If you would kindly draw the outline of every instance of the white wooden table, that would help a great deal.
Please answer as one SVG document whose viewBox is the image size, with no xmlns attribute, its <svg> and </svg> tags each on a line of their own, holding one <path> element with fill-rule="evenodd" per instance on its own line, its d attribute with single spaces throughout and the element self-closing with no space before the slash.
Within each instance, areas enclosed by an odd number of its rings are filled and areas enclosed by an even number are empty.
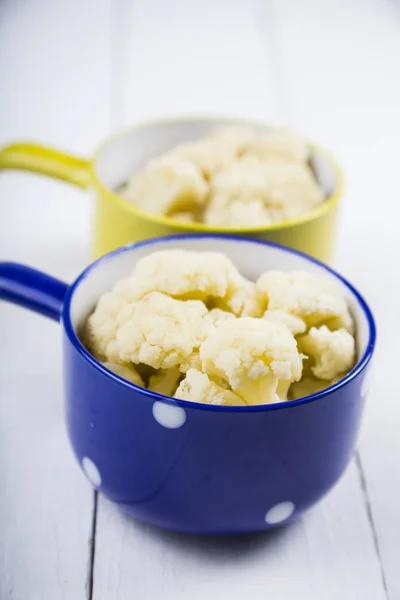
<svg viewBox="0 0 400 600">
<path fill-rule="evenodd" d="M 65 434 L 62 406 L 60 332 L 55 324 L 4 303 L 0 305 L 0 600 L 134 600 L 231 599 L 400 600 L 400 408 L 398 386 L 400 343 L 399 292 L 400 218 L 400 3 L 393 0 L 183 0 L 1 0 L 0 5 L 0 143 L 29 137 L 87 155 L 112 128 L 149 117 L 184 113 L 216 113 L 251 116 L 293 126 L 334 151 L 345 169 L 347 181 L 336 266 L 359 286 L 373 306 L 380 329 L 374 381 L 356 458 L 336 488 L 322 503 L 294 525 L 268 535 L 225 540 L 195 538 L 161 532 L 128 519 L 101 497 L 96 498 L 74 461 Z M 0 258 L 25 262 L 71 281 L 88 262 L 91 200 L 75 189 L 34 176 L 3 172 L 0 177 Z"/>
</svg>

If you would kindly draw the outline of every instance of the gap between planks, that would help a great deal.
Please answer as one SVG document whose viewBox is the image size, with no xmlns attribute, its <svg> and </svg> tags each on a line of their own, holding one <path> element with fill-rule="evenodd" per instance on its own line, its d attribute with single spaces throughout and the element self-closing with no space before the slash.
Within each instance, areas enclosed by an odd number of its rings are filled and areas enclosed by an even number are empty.
<svg viewBox="0 0 400 600">
<path fill-rule="evenodd" d="M 86 594 L 87 600 L 92 600 L 93 596 L 94 578 L 94 569 L 95 559 L 96 541 L 97 525 L 98 503 L 98 492 L 94 489 L 93 496 L 93 513 L 91 529 L 89 544 L 89 559 L 87 579 L 86 586 L 87 593 Z"/>
<path fill-rule="evenodd" d="M 378 537 L 376 527 L 373 517 L 371 503 L 368 493 L 367 485 L 359 451 L 357 450 L 354 458 L 359 478 L 360 485 L 364 502 L 364 506 L 370 528 L 376 555 L 379 562 L 382 582 L 384 590 L 387 600 L 390 600 L 388 588 L 379 545 Z"/>
</svg>

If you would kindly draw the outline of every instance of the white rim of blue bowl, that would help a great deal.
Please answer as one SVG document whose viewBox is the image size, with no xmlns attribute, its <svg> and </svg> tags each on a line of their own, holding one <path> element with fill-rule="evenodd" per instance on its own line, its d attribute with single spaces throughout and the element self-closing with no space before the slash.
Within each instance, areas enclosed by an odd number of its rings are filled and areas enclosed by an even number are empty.
<svg viewBox="0 0 400 600">
<path fill-rule="evenodd" d="M 316 401 L 325 397 L 343 388 L 354 379 L 365 369 L 372 357 L 376 342 L 376 329 L 374 317 L 366 301 L 354 286 L 332 268 L 320 261 L 302 252 L 275 243 L 232 234 L 185 234 L 153 238 L 126 245 L 103 256 L 89 265 L 68 288 L 62 308 L 62 320 L 68 338 L 77 351 L 93 366 L 100 372 L 118 384 L 148 397 L 152 401 L 161 401 L 175 406 L 210 411 L 241 412 L 253 412 L 275 410 L 286 410 L 292 407 Z M 74 330 L 70 316 L 70 306 L 75 291 L 86 277 L 101 264 L 109 260 L 116 255 L 149 245 L 156 245 L 163 242 L 178 241 L 200 238 L 213 240 L 227 239 L 235 241 L 262 245 L 281 250 L 300 257 L 319 266 L 335 277 L 345 285 L 356 298 L 367 320 L 368 326 L 368 341 L 364 353 L 353 369 L 342 379 L 333 385 L 317 393 L 295 400 L 263 405 L 245 406 L 222 406 L 205 404 L 182 400 L 159 394 L 129 382 L 110 371 L 93 357 L 82 344 Z"/>
</svg>

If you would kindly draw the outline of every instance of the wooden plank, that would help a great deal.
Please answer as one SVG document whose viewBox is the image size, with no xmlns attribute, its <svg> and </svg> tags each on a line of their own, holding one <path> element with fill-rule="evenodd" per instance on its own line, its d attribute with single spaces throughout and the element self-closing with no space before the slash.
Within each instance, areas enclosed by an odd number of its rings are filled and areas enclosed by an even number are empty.
<svg viewBox="0 0 400 600">
<path fill-rule="evenodd" d="M 378 350 L 374 366 L 375 378 L 373 382 L 360 442 L 360 466 L 364 472 L 366 492 L 378 546 L 389 598 L 400 598 L 400 580 L 398 573 L 400 554 L 400 511 L 397 499 L 400 493 L 399 451 L 400 406 L 397 397 L 395 374 L 399 350 L 400 322 L 398 308 L 399 281 L 393 269 L 400 252 L 400 240 L 398 231 L 399 205 L 397 200 L 398 178 L 398 151 L 400 140 L 398 109 L 400 102 L 400 84 L 397 76 L 400 51 L 400 8 L 398 3 L 375 0 L 349 3 L 344 0 L 321 3 L 310 0 L 300 3 L 291 0 L 275 1 L 265 20 L 269 18 L 278 32 L 284 87 L 292 101 L 290 105 L 292 124 L 307 132 L 335 151 L 345 171 L 346 185 L 337 259 L 337 267 L 354 282 L 371 302 L 378 325 Z"/>
<path fill-rule="evenodd" d="M 264 535 L 227 538 L 202 538 L 165 532 L 139 523 L 127 517 L 109 502 L 101 498 L 97 527 L 94 600 L 107 600 L 122 598 L 175 600 L 229 597 L 233 600 L 241 600 L 244 596 L 256 600 L 297 598 L 301 599 L 317 598 L 321 600 L 353 600 L 358 593 L 364 600 L 383 600 L 385 596 L 382 588 L 379 567 L 371 540 L 370 531 L 362 506 L 362 495 L 356 470 L 353 464 L 342 482 L 325 501 L 296 524 Z"/>
<path fill-rule="evenodd" d="M 128 39 L 124 41 L 119 38 L 117 68 L 120 78 L 119 82 L 115 82 L 121 104 L 119 120 L 124 123 L 166 115 L 197 114 L 217 114 L 246 115 L 271 119 L 279 119 L 280 108 L 279 100 L 267 83 L 272 76 L 271 56 L 265 56 L 262 41 L 257 31 L 255 17 L 245 0 L 222 0 L 217 4 L 211 0 L 194 0 L 190 2 L 174 0 L 164 3 L 157 0 L 146 0 L 146 2 L 131 3 L 127 1 L 119 3 L 121 15 L 117 22 L 124 23 L 123 30 Z"/>
<path fill-rule="evenodd" d="M 353 600 L 356 593 L 366 600 L 384 600 L 385 596 L 380 567 L 369 522 L 358 472 L 353 464 L 345 477 L 330 496 L 317 508 L 294 526 L 268 535 L 225 540 L 203 539 L 162 532 L 128 519 L 113 505 L 99 497 L 93 600 L 165 598 L 219 598 L 222 593 L 236 600 L 245 594 L 255 600 L 272 597 L 276 600 L 290 597 Z M 245 0 L 215 4 L 208 0 L 188 3 L 178 0 L 164 4 L 151 0 L 144 3 L 119 3 L 119 20 L 124 23 L 118 46 L 118 57 L 114 93 L 119 99 L 118 114 L 112 118 L 125 123 L 167 114 L 218 112 L 249 115 L 279 122 L 287 120 L 287 111 L 291 106 L 281 77 L 274 32 L 265 33 L 260 19 L 265 18 L 264 4 L 259 2 L 254 10 Z"/>
<path fill-rule="evenodd" d="M 93 491 L 78 468 L 70 450 L 64 427 L 62 390 L 60 329 L 54 323 L 12 306 L 0 304 L 0 598 L 55 600 L 82 600 L 86 598 L 90 561 L 90 542 L 93 514 Z M 40 0 L 31 3 L 18 0 L 4 0 L 0 5 L 0 78 L 1 84 L 0 145 L 18 139 L 44 141 L 73 151 L 86 153 L 109 128 L 109 0 L 91 2 Z M 88 261 L 88 239 L 91 202 L 79 192 L 62 184 L 25 174 L 1 172 L 0 177 L 0 258 L 25 262 L 70 281 Z"/>
</svg>

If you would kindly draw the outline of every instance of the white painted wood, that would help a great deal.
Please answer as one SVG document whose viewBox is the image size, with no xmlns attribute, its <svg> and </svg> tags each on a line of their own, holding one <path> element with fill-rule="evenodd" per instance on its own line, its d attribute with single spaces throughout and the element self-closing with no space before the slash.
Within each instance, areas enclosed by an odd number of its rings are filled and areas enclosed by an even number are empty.
<svg viewBox="0 0 400 600">
<path fill-rule="evenodd" d="M 116 598 L 142 600 L 161 598 L 165 600 L 200 600 L 206 597 L 212 600 L 225 597 L 235 600 L 241 600 L 245 597 L 255 600 L 296 598 L 326 600 L 353 600 L 358 595 L 365 600 L 385 600 L 379 566 L 371 540 L 369 526 L 365 517 L 357 472 L 352 465 L 344 480 L 322 504 L 295 525 L 263 535 L 226 538 L 202 538 L 165 532 L 136 522 L 123 514 L 111 503 L 101 499 L 97 525 L 94 600 L 112 600 Z"/>
<path fill-rule="evenodd" d="M 353 600 L 355 593 L 366 599 L 376 600 L 386 598 L 379 561 L 357 471 L 353 464 L 347 475 L 328 498 L 297 525 L 271 535 L 221 541 L 196 539 L 158 531 L 130 520 L 104 499 L 99 499 L 94 577 L 94 600 L 164 598 L 217 598 L 228 594 L 233 600 L 247 595 L 256 600 L 269 597 L 279 600 L 287 597 Z M 120 15 L 125 14 L 123 32 L 128 39 L 119 43 L 118 72 L 114 81 L 120 109 L 114 118 L 121 124 L 167 114 L 217 112 L 249 115 L 279 122 L 290 121 L 295 114 L 299 123 L 302 115 L 292 110 L 292 99 L 288 94 L 282 72 L 277 34 L 271 22 L 265 23 L 272 14 L 269 7 L 260 2 L 252 4 L 242 1 L 213 3 L 173 1 L 165 4 L 151 0 L 137 3 L 119 2 Z"/>
<path fill-rule="evenodd" d="M 121 106 L 119 121 L 124 123 L 166 115 L 191 114 L 217 114 L 246 115 L 275 120 L 280 118 L 279 99 L 267 82 L 271 80 L 273 65 L 272 54 L 265 48 L 257 29 L 256 15 L 252 12 L 250 3 L 245 0 L 193 0 L 187 3 L 181 0 L 129 2 L 119 2 L 121 14 L 125 14 L 124 31 L 129 40 L 124 44 L 125 54 L 121 52 L 118 57 L 119 73 L 119 91 Z"/>
<path fill-rule="evenodd" d="M 56 324 L 21 309 L 0 304 L 0 599 L 81 600 L 86 599 L 94 493 L 75 463 L 65 434 L 62 393 L 60 331 Z M 22 138 L 48 142 L 68 149 L 86 153 L 108 129 L 109 107 L 109 0 L 100 1 L 4 0 L 0 3 L 0 145 Z M 71 280 L 88 260 L 90 200 L 72 188 L 34 176 L 0 172 L 0 260 L 18 260 L 46 270 L 61 278 Z"/>
<path fill-rule="evenodd" d="M 377 375 L 363 429 L 360 450 L 388 593 L 386 595 L 363 490 L 354 464 L 329 497 L 294 526 L 265 536 L 225 540 L 196 539 L 158 531 L 128 519 L 106 500 L 99 500 L 94 577 L 93 600 L 216 598 L 224 594 L 234 599 L 247 595 L 255 600 L 292 598 L 399 600 L 400 586 L 396 569 L 400 552 L 400 471 L 398 467 L 400 411 L 394 390 L 400 320 L 397 315 L 398 280 L 392 274 L 395 253 L 399 254 L 397 189 L 400 89 L 397 75 L 400 52 L 400 9 L 396 3 L 382 0 L 329 0 L 221 1 L 147 0 L 69 0 L 3 0 L 0 4 L 0 144 L 20 137 L 45 141 L 85 154 L 113 127 L 150 117 L 184 113 L 219 113 L 252 116 L 293 125 L 336 152 L 346 170 L 348 184 L 343 214 L 337 265 L 362 288 L 374 306 L 380 329 L 380 349 L 375 366 Z M 92 506 L 92 491 L 77 468 L 67 444 L 63 425 L 59 333 L 55 324 L 13 307 L 0 305 L 0 597 L 80 600 L 86 597 Z M 91 202 L 78 190 L 28 175 L 0 173 L 0 258 L 24 261 L 71 280 L 88 260 Z"/>
<path fill-rule="evenodd" d="M 299 3 L 294 0 L 276 0 L 269 14 L 278 35 L 285 92 L 291 100 L 290 114 L 293 124 L 334 148 L 345 169 L 347 189 L 344 201 L 337 264 L 360 288 L 372 304 L 378 324 L 379 340 L 375 366 L 375 376 L 360 442 L 361 458 L 389 596 L 393 600 L 400 598 L 400 580 L 398 570 L 400 558 L 400 473 L 399 448 L 400 410 L 396 380 L 400 332 L 398 300 L 400 290 L 396 257 L 400 255 L 398 180 L 400 135 L 399 107 L 400 103 L 399 62 L 400 54 L 400 3 L 375 0 L 351 2 L 333 0 L 322 4 L 312 0 Z"/>
</svg>

